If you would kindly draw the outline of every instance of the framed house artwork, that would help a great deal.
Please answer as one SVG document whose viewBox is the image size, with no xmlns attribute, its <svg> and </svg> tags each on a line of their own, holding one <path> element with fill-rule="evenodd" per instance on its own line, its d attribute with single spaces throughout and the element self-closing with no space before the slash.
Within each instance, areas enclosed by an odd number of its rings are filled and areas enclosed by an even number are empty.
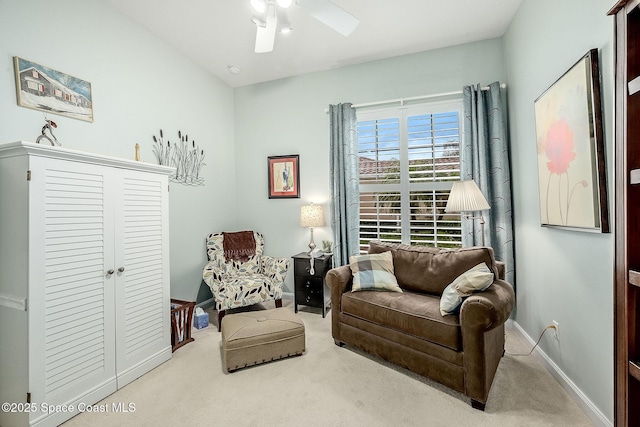
<svg viewBox="0 0 640 427">
<path fill-rule="evenodd" d="M 300 198 L 299 177 L 299 155 L 287 155 L 285 156 L 272 156 L 268 157 L 268 191 L 269 199 L 288 198 Z"/>
<path fill-rule="evenodd" d="M 534 102 L 541 225 L 584 231 L 609 233 L 609 223 L 601 103 L 600 80 L 597 49 L 592 49 L 565 73 Z"/>
<path fill-rule="evenodd" d="M 17 99 L 18 105 L 24 107 L 90 122 L 94 122 L 91 87 L 91 83 L 16 56 L 14 60 Z"/>
</svg>

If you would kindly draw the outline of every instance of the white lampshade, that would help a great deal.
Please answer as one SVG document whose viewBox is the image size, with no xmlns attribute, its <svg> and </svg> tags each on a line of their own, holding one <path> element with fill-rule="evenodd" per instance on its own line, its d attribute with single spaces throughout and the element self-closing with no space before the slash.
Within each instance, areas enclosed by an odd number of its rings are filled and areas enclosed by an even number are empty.
<svg viewBox="0 0 640 427">
<path fill-rule="evenodd" d="M 325 225 L 323 209 L 321 205 L 316 205 L 312 204 L 310 205 L 306 205 L 301 207 L 300 218 L 300 226 L 305 227 L 321 227 Z"/>
<path fill-rule="evenodd" d="M 454 182 L 445 208 L 445 212 L 468 212 L 488 210 L 491 209 L 485 197 L 477 185 L 474 180 L 465 180 L 463 181 Z"/>
</svg>

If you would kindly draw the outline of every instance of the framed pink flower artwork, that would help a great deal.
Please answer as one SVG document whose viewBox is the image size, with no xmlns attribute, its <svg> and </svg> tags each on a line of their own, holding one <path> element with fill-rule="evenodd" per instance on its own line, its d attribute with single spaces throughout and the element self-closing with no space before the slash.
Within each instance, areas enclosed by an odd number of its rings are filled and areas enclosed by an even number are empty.
<svg viewBox="0 0 640 427">
<path fill-rule="evenodd" d="M 534 101 L 536 131 L 537 157 L 541 225 L 576 230 L 609 233 L 606 173 L 602 122 L 600 80 L 597 49 L 592 49 Z"/>
</svg>

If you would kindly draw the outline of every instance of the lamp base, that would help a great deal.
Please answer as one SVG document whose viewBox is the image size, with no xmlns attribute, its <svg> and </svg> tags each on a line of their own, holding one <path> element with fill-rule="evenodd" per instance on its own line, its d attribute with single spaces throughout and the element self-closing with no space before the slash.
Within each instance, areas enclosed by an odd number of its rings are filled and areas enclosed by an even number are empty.
<svg viewBox="0 0 640 427">
<path fill-rule="evenodd" d="M 473 220 L 477 219 L 481 220 L 479 222 L 481 226 L 481 236 L 482 246 L 485 246 L 485 221 L 482 215 L 478 216 L 472 216 L 471 214 L 467 214 L 466 217 L 469 220 Z"/>
<path fill-rule="evenodd" d="M 311 254 L 311 253 L 316 247 L 316 245 L 314 241 L 313 233 L 313 229 L 314 228 L 310 227 L 310 242 L 308 246 L 310 248 L 308 253 Z"/>
</svg>

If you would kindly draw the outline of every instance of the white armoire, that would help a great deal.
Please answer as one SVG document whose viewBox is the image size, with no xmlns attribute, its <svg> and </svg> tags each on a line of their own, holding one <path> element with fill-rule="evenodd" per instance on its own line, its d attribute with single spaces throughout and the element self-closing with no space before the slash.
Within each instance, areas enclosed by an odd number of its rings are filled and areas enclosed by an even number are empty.
<svg viewBox="0 0 640 427">
<path fill-rule="evenodd" d="M 0 145 L 0 403 L 7 403 L 0 412 L 0 425 L 4 427 L 33 425 L 54 426 L 84 410 L 171 357 L 169 267 L 168 176 L 172 168 L 25 142 Z M 109 411 L 124 409 L 110 406 Z"/>
</svg>

